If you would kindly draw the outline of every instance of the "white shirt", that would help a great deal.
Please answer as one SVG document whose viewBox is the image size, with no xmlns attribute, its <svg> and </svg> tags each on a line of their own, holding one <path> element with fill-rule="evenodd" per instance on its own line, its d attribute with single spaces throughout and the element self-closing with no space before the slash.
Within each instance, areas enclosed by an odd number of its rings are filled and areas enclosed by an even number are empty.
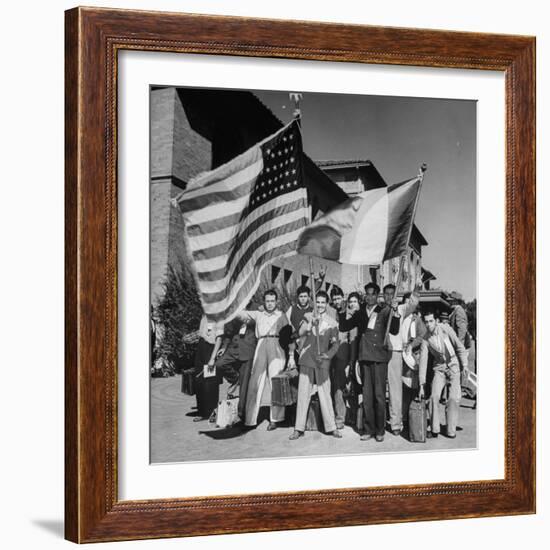
<svg viewBox="0 0 550 550">
<path fill-rule="evenodd" d="M 405 310 L 408 306 L 405 304 L 401 304 L 397 306 L 397 311 L 400 316 L 399 320 L 400 324 L 400 328 L 398 334 L 394 335 L 390 333 L 389 336 L 389 348 L 393 351 L 402 351 L 404 347 L 408 341 L 408 328 L 404 330 L 405 324 L 408 318 L 407 328 L 410 324 L 412 315 L 407 316 L 407 318 L 403 320 L 403 315 Z"/>
<path fill-rule="evenodd" d="M 272 311 L 274 312 L 260 311 L 245 311 L 241 316 L 255 321 L 256 338 L 261 338 L 267 336 L 278 336 L 281 329 L 289 324 L 286 314 L 279 310 Z"/>
</svg>

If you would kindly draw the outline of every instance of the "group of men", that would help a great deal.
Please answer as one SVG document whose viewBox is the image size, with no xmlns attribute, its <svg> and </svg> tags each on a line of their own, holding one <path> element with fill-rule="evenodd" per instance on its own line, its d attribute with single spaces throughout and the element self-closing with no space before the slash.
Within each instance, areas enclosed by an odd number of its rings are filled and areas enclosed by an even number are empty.
<svg viewBox="0 0 550 550">
<path fill-rule="evenodd" d="M 397 436 L 407 427 L 408 408 L 412 400 L 429 396 L 428 403 L 431 430 L 427 436 L 436 438 L 441 430 L 439 403 L 443 390 L 448 387 L 445 436 L 452 438 L 456 436 L 461 389 L 460 380 L 461 370 L 468 367 L 468 351 L 450 323 L 439 322 L 433 312 L 418 313 L 418 295 L 407 292 L 399 305 L 396 300 L 394 284 L 384 286 L 382 301 L 378 285 L 371 282 L 366 285 L 363 299 L 356 291 L 345 297 L 341 289 L 334 287 L 330 295 L 323 291 L 316 292 L 314 306 L 309 287 L 298 287 L 295 303 L 285 313 L 278 308 L 278 293 L 273 288 L 263 294 L 263 307 L 257 310 L 246 310 L 225 326 L 211 325 L 203 318 L 196 365 L 218 370 L 229 382 L 228 398 L 234 397 L 238 387 L 239 398 L 238 413 L 246 430 L 256 426 L 261 407 L 269 407 L 268 430 L 274 430 L 285 418 L 285 407 L 272 403 L 272 379 L 287 369 L 298 373 L 298 387 L 294 430 L 288 439 L 295 440 L 304 436 L 311 396 L 316 391 L 326 433 L 341 439 L 349 403 L 350 388 L 355 387 L 362 396 L 362 425 L 360 429 L 360 440 L 383 442 L 386 430 L 386 391 L 389 398 L 389 425 L 391 433 Z M 199 419 L 208 417 L 211 411 L 201 406 L 201 384 L 207 384 L 208 378 L 203 378 L 197 391 Z M 453 311 L 453 323 L 461 325 L 463 309 Z M 429 392 L 426 387 L 430 355 L 433 375 Z"/>
</svg>

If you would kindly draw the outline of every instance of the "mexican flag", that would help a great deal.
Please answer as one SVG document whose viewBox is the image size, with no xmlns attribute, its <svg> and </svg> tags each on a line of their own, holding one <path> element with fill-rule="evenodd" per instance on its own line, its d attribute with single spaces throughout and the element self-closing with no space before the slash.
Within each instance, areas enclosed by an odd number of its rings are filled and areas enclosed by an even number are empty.
<svg viewBox="0 0 550 550">
<path fill-rule="evenodd" d="M 370 265 L 379 264 L 388 259 L 399 256 L 406 252 L 411 227 L 414 222 L 415 205 L 421 187 L 422 175 L 412 179 L 387 187 L 366 191 L 345 201 L 314 221 L 305 228 L 298 238 L 297 252 L 349 264 Z"/>
</svg>

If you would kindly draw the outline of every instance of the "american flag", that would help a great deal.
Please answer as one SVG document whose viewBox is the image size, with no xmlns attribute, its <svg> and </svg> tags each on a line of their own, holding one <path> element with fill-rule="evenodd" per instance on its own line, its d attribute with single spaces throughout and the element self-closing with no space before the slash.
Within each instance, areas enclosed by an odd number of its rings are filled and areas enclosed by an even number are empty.
<svg viewBox="0 0 550 550">
<path fill-rule="evenodd" d="M 295 254 L 297 238 L 309 221 L 309 213 L 306 190 L 302 173 L 302 145 L 298 121 L 293 121 L 274 134 L 227 163 L 190 181 L 186 189 L 172 201 L 180 210 L 184 219 L 187 247 L 193 260 L 198 289 L 205 314 L 213 322 L 226 322 L 244 309 L 257 289 L 262 269 L 275 259 Z"/>
</svg>

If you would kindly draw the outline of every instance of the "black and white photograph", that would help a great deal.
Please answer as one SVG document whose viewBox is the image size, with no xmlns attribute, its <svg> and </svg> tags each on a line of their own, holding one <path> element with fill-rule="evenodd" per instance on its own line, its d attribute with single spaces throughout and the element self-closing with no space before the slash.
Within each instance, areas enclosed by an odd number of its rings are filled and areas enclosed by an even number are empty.
<svg viewBox="0 0 550 550">
<path fill-rule="evenodd" d="M 164 463 L 382 453 L 430 452 L 477 448 L 477 267 L 476 100 L 302 92 L 179 87 L 150 85 L 150 462 Z"/>
</svg>

